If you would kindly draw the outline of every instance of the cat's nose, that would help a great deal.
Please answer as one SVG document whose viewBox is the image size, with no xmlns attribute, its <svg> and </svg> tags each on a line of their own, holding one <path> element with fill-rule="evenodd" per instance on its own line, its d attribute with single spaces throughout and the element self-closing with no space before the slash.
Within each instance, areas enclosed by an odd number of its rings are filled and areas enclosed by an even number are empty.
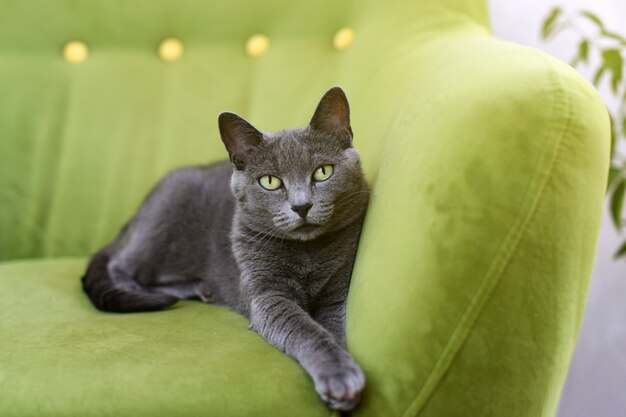
<svg viewBox="0 0 626 417">
<path fill-rule="evenodd" d="M 305 219 L 307 214 L 309 210 L 312 206 L 313 205 L 309 203 L 305 203 L 305 204 L 294 205 L 291 207 L 292 211 L 296 212 L 302 219 Z"/>
</svg>

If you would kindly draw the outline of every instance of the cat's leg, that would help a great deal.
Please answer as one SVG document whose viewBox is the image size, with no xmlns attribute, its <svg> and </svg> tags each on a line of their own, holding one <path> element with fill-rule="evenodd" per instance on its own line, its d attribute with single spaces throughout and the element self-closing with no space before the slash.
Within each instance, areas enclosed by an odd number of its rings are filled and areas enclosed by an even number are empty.
<svg viewBox="0 0 626 417">
<path fill-rule="evenodd" d="M 158 293 L 172 296 L 178 299 L 193 299 L 201 298 L 198 292 L 199 280 L 192 280 L 183 278 L 169 274 L 160 274 L 154 265 L 149 263 L 137 256 L 133 256 L 131 251 L 125 250 L 113 258 L 108 265 L 108 271 L 111 279 L 117 287 L 125 291 L 137 293 Z"/>
<path fill-rule="evenodd" d="M 179 299 L 201 299 L 201 295 L 199 292 L 197 283 L 186 283 L 184 282 L 182 283 L 152 286 L 146 289 L 151 292 L 164 294 L 173 296 Z"/>
<path fill-rule="evenodd" d="M 156 280 L 157 284 L 145 288 L 151 292 L 155 292 L 170 295 L 182 299 L 198 299 L 206 303 L 213 303 L 212 292 L 208 283 L 202 279 L 185 277 L 169 274 L 163 274 Z"/>
<path fill-rule="evenodd" d="M 313 319 L 321 325 L 332 334 L 339 345 L 345 348 L 346 347 L 345 336 L 345 315 L 346 301 L 336 301 L 338 302 L 323 305 L 323 306 L 316 309 L 312 314 Z"/>
<path fill-rule="evenodd" d="M 257 295 L 250 300 L 250 327 L 270 343 L 296 359 L 312 378 L 319 396 L 332 408 L 338 410 L 350 410 L 356 406 L 365 383 L 365 375 L 349 354 L 337 341 L 335 336 L 316 321 L 286 294 L 273 293 Z"/>
<path fill-rule="evenodd" d="M 133 292 L 145 290 L 140 284 L 135 281 L 134 277 L 136 274 L 139 267 L 139 264 L 131 259 L 129 259 L 122 254 L 118 254 L 111 259 L 107 266 L 109 275 L 115 286 L 123 290 Z"/>
</svg>

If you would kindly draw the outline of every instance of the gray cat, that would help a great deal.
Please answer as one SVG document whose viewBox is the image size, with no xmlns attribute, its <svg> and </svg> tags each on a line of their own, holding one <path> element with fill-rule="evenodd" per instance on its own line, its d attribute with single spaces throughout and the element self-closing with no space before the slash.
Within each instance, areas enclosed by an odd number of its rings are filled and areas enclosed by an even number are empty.
<svg viewBox="0 0 626 417">
<path fill-rule="evenodd" d="M 223 112 L 219 116 L 219 131 L 230 157 L 230 162 L 178 169 L 165 176 L 149 194 L 136 214 L 113 241 L 94 255 L 82 280 L 84 290 L 98 309 L 114 312 L 152 311 L 167 308 L 181 299 L 198 298 L 205 301 L 229 306 L 250 319 L 250 327 L 274 346 L 296 359 L 312 378 L 317 392 L 331 409 L 350 410 L 358 403 L 365 380 L 363 372 L 347 352 L 345 344 L 345 304 L 361 228 L 368 203 L 369 191 L 361 169 L 358 153 L 352 146 L 348 100 L 340 88 L 334 87 L 323 96 L 308 127 L 263 134 L 237 114 Z"/>
</svg>

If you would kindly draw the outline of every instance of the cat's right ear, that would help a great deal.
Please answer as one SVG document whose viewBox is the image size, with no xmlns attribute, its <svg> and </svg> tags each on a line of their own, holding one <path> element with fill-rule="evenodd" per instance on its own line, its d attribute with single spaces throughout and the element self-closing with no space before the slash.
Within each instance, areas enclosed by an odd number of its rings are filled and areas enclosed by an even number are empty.
<svg viewBox="0 0 626 417">
<path fill-rule="evenodd" d="M 341 88 L 336 86 L 328 90 L 321 99 L 309 124 L 314 130 L 329 133 L 339 138 L 344 149 L 352 146 L 353 131 L 350 125 L 350 113 L 348 101 L 344 92 Z"/>
<path fill-rule="evenodd" d="M 229 154 L 230 160 L 237 170 L 243 170 L 245 166 L 247 155 L 262 142 L 263 134 L 239 115 L 229 112 L 221 112 L 218 118 L 218 124 L 221 138 Z"/>
</svg>

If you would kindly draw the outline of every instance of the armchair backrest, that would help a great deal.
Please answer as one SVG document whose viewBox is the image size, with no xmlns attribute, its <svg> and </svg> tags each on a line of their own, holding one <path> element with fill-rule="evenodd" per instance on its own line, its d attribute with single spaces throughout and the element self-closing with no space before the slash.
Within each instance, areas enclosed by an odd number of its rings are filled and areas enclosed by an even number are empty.
<svg viewBox="0 0 626 417">
<path fill-rule="evenodd" d="M 334 84 L 345 88 L 353 107 L 353 125 L 368 175 L 373 179 L 393 104 L 403 94 L 403 80 L 411 76 L 411 69 L 398 67 L 396 56 L 415 47 L 436 22 L 447 21 L 451 27 L 477 21 L 486 25 L 485 1 L 346 1 L 326 0 L 311 2 L 286 0 L 209 2 L 200 0 L 175 1 L 117 0 L 78 2 L 63 0 L 45 0 L 34 3 L 17 0 L 2 0 L 0 20 L 0 260 L 49 256 L 86 255 L 114 236 L 118 228 L 131 215 L 153 183 L 168 170 L 176 166 L 208 162 L 226 157 L 217 133 L 217 113 L 227 110 L 239 112 L 265 131 L 306 124 L 320 95 Z M 165 62 L 157 54 L 160 41 L 171 37 L 179 39 L 185 51 L 177 61 Z M 256 32 L 267 36 L 271 44 L 266 54 L 255 59 L 246 54 L 244 44 Z M 78 64 L 63 60 L 63 46 L 76 39 L 88 47 L 88 57 Z M 333 45 L 333 36 L 344 26 L 355 32 L 354 44 L 340 52 Z"/>
</svg>

